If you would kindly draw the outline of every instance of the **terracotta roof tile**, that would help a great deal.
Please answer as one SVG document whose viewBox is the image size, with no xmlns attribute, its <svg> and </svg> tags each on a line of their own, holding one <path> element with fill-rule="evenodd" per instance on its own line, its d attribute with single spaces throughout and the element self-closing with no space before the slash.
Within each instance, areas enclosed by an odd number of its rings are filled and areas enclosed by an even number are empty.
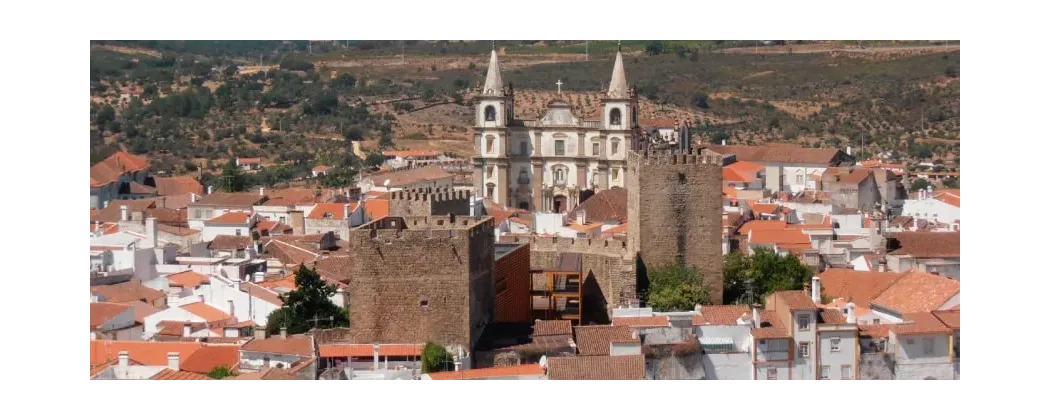
<svg viewBox="0 0 1050 420">
<path fill-rule="evenodd" d="M 161 311 L 165 308 L 159 308 L 147 303 L 139 301 L 133 301 L 128 303 L 133 308 L 135 321 L 144 324 L 145 322 L 145 317 Z"/>
<path fill-rule="evenodd" d="M 98 303 L 92 302 L 90 305 L 90 328 L 93 330 L 117 316 L 127 311 L 132 310 L 131 306 L 125 304 L 109 303 Z"/>
<path fill-rule="evenodd" d="M 189 270 L 181 272 L 167 275 L 167 277 L 170 285 L 187 288 L 194 288 L 199 286 L 202 284 L 210 284 L 210 279 L 208 276 Z"/>
<path fill-rule="evenodd" d="M 320 165 L 312 168 L 312 171 L 317 172 L 325 172 L 331 169 L 333 167 L 325 165 L 324 165 Z"/>
<path fill-rule="evenodd" d="M 320 203 L 315 205 L 311 212 L 305 217 L 309 219 L 326 219 L 343 220 L 347 218 L 346 207 L 347 204 L 341 203 Z M 350 212 L 356 211 L 357 203 L 349 203 Z"/>
<path fill-rule="evenodd" d="M 374 353 L 373 344 L 324 344 L 318 346 L 318 355 L 321 357 L 373 357 Z M 424 346 L 423 344 L 380 344 L 379 352 L 379 356 L 384 357 L 402 357 L 421 356 Z"/>
<path fill-rule="evenodd" d="M 750 175 L 755 174 L 765 169 L 765 165 L 759 164 L 754 162 L 738 160 L 724 167 L 726 167 L 743 174 L 747 174 Z"/>
<path fill-rule="evenodd" d="M 206 322 L 211 323 L 229 319 L 233 316 L 204 302 L 193 302 L 179 307 L 193 314 L 205 319 Z"/>
<path fill-rule="evenodd" d="M 833 268 L 819 274 L 823 295 L 830 298 L 840 298 L 851 299 L 857 307 L 870 307 L 870 301 L 887 289 L 903 276 L 903 273 L 881 272 L 870 272 Z"/>
<path fill-rule="evenodd" d="M 243 282 L 239 284 L 239 290 L 250 294 L 251 296 L 278 306 L 283 306 L 284 302 L 280 298 L 278 293 L 269 289 L 252 283 Z M 295 288 L 293 279 L 292 287 L 293 291 Z"/>
<path fill-rule="evenodd" d="M 782 220 L 752 220 L 745 223 L 739 228 L 738 233 L 741 235 L 747 235 L 750 231 L 771 230 L 784 230 L 787 226 L 787 222 Z"/>
<path fill-rule="evenodd" d="M 250 248 L 252 245 L 252 238 L 247 236 L 223 235 L 216 235 L 208 245 L 208 249 L 215 250 L 240 250 Z"/>
<path fill-rule="evenodd" d="M 314 269 L 321 275 L 322 279 L 329 283 L 343 283 L 347 284 L 352 280 L 353 260 L 346 251 L 338 254 L 334 253 L 326 258 L 323 258 L 314 262 Z"/>
<path fill-rule="evenodd" d="M 209 329 L 207 322 L 189 322 L 170 320 L 166 320 L 157 322 L 157 335 L 180 337 L 184 336 L 184 329 L 187 323 L 191 328 L 191 333 L 196 333 L 200 331 Z"/>
<path fill-rule="evenodd" d="M 151 302 L 166 297 L 165 293 L 142 285 L 137 282 L 132 281 L 110 285 L 91 286 L 91 291 L 105 298 L 108 303 L 127 303 L 141 301 Z"/>
<path fill-rule="evenodd" d="M 250 216 L 247 212 L 228 212 L 208 220 L 205 222 L 212 224 L 248 224 Z"/>
<path fill-rule="evenodd" d="M 279 336 L 275 336 L 265 339 L 253 339 L 240 348 L 244 351 L 263 353 L 288 354 L 303 356 L 312 356 L 314 353 L 313 345 L 311 337 L 304 335 L 289 335 L 286 339 Z"/>
<path fill-rule="evenodd" d="M 545 375 L 545 369 L 539 364 L 524 364 L 523 365 L 470 369 L 459 371 L 430 373 L 429 375 L 431 380 L 463 380 L 486 379 L 496 379 L 505 377 Z"/>
<path fill-rule="evenodd" d="M 631 328 L 660 327 L 670 327 L 670 321 L 668 316 L 650 316 L 646 317 L 617 317 L 612 319 L 612 326 L 623 326 Z"/>
<path fill-rule="evenodd" d="M 101 340 L 90 340 L 90 362 L 92 366 L 117 360 L 120 351 L 128 351 L 131 360 L 142 365 L 153 366 L 167 366 L 167 353 L 172 352 L 180 353 L 180 359 L 184 360 L 204 346 L 200 343 L 194 342 L 168 341 L 123 341 Z"/>
<path fill-rule="evenodd" d="M 186 194 L 193 193 L 199 195 L 203 195 L 204 191 L 204 187 L 195 178 L 188 176 L 181 177 L 155 177 L 154 180 L 157 190 L 158 195 L 165 196 Z"/>
<path fill-rule="evenodd" d="M 150 378 L 150 380 L 211 380 L 211 378 L 203 374 L 185 371 L 174 371 L 170 369 L 164 369 Z"/>
<path fill-rule="evenodd" d="M 599 325 L 594 326 L 578 326 L 574 328 L 575 334 L 575 342 L 577 343 L 579 354 L 584 356 L 601 355 L 608 355 L 610 351 L 610 345 L 612 341 L 625 340 L 633 340 L 634 338 L 630 330 L 626 327 L 621 326 Z"/>
<path fill-rule="evenodd" d="M 888 325 L 882 324 L 863 324 L 859 325 L 858 324 L 859 334 L 862 337 L 881 338 L 887 338 L 889 335 L 889 330 Z"/>
<path fill-rule="evenodd" d="M 910 255 L 917 258 L 931 258 L 960 257 L 960 232 L 900 232 L 889 235 L 899 244 L 899 248 L 892 251 L 888 255 Z"/>
<path fill-rule="evenodd" d="M 550 380 L 645 380 L 645 363 L 643 355 L 627 355 L 624 356 L 553 357 L 548 359 L 548 376 Z"/>
<path fill-rule="evenodd" d="M 643 120 L 638 123 L 643 128 L 675 128 L 677 124 L 674 119 L 666 118 L 656 118 L 658 119 Z"/>
<path fill-rule="evenodd" d="M 226 345 L 210 345 L 202 348 L 180 362 L 180 369 L 186 371 L 207 374 L 213 369 L 220 366 L 225 366 L 235 371 L 237 370 L 240 358 L 238 346 Z"/>
<path fill-rule="evenodd" d="M 789 229 L 771 230 L 754 230 L 751 234 L 748 242 L 752 244 L 775 244 L 779 247 L 789 247 L 792 245 L 805 245 L 807 248 L 812 246 L 809 235 L 802 231 L 797 229 Z"/>
<path fill-rule="evenodd" d="M 935 190 L 932 198 L 936 199 L 951 205 L 955 207 L 961 207 L 961 191 L 958 189 L 938 189 L 940 190 Z"/>
<path fill-rule="evenodd" d="M 536 320 L 533 326 L 532 336 L 535 337 L 541 336 L 562 335 L 572 335 L 572 326 L 570 321 L 566 320 Z"/>
<path fill-rule="evenodd" d="M 871 304 L 894 311 L 900 314 L 922 312 L 928 312 L 939 309 L 953 297 L 960 293 L 960 286 L 958 281 L 944 277 L 921 272 L 912 271 L 905 274 L 891 286 L 872 300 Z"/>
<path fill-rule="evenodd" d="M 749 183 L 757 181 L 757 178 L 749 174 L 742 172 L 738 171 L 727 166 L 722 168 L 722 178 L 723 182 L 740 182 Z"/>
<path fill-rule="evenodd" d="M 782 304 L 791 310 L 814 310 L 818 308 L 807 292 L 799 290 L 789 290 L 785 291 L 776 291 L 767 298 L 767 302 L 774 303 L 769 306 L 770 310 L 775 310 L 776 305 Z"/>
<path fill-rule="evenodd" d="M 235 208 L 247 208 L 261 203 L 265 201 L 266 197 L 255 193 L 227 193 L 217 192 L 206 196 L 191 204 L 198 206 L 206 206 L 224 208 L 224 207 Z"/>
<path fill-rule="evenodd" d="M 157 223 L 158 231 L 182 237 L 196 235 L 201 232 L 198 230 L 192 229 L 185 227 L 178 227 L 165 224 Z"/>
<path fill-rule="evenodd" d="M 145 213 L 147 209 L 156 207 L 156 202 L 154 198 L 146 198 L 148 199 L 124 200 L 111 200 L 104 208 L 92 213 L 91 222 L 99 221 L 100 222 L 110 222 L 115 223 L 121 221 L 121 213 L 120 206 L 124 205 L 128 207 L 129 218 L 133 212 L 141 212 Z"/>
<path fill-rule="evenodd" d="M 693 321 L 693 326 L 713 325 L 730 326 L 737 325 L 737 320 L 743 316 L 750 316 L 752 310 L 746 305 L 705 305 L 700 307 L 700 313 L 694 316 Z"/>
<path fill-rule="evenodd" d="M 569 219 L 575 221 L 578 213 L 581 210 L 586 212 L 586 218 L 588 223 L 599 222 L 625 222 L 627 218 L 627 194 L 626 189 L 620 188 L 614 188 L 600 191 L 581 203 L 568 214 Z"/>
<path fill-rule="evenodd" d="M 296 265 L 314 261 L 320 256 L 320 250 L 313 248 L 306 248 L 298 244 L 286 242 L 284 236 L 278 236 L 282 239 L 275 239 L 271 240 L 264 245 L 264 252 L 279 260 L 286 265 Z"/>
<path fill-rule="evenodd" d="M 143 158 L 123 151 L 119 151 L 114 153 L 105 159 L 91 166 L 90 173 L 90 183 L 92 187 L 96 187 L 118 181 L 122 175 L 140 171 L 149 167 L 149 162 Z"/>
<path fill-rule="evenodd" d="M 914 313 L 904 314 L 904 323 L 889 325 L 889 330 L 893 332 L 897 335 L 945 334 L 950 334 L 953 330 L 945 325 L 935 316 L 928 312 L 922 312 L 918 313 Z"/>
<path fill-rule="evenodd" d="M 756 339 L 766 339 L 785 338 L 789 338 L 790 336 L 787 330 L 783 328 L 771 327 L 763 327 L 765 328 L 751 329 L 751 335 Z"/>
<path fill-rule="evenodd" d="M 836 309 L 821 308 L 818 313 L 818 323 L 824 324 L 839 325 L 847 324 L 847 318 L 842 312 Z"/>
<path fill-rule="evenodd" d="M 371 220 L 375 220 L 380 219 L 389 215 L 389 199 L 381 198 L 366 199 L 363 203 L 365 211 Z"/>
<path fill-rule="evenodd" d="M 774 203 L 755 203 L 750 205 L 752 211 L 755 215 L 768 214 L 779 214 L 781 209 L 781 205 Z"/>
<path fill-rule="evenodd" d="M 224 379 L 239 380 L 307 380 L 294 374 L 292 369 L 264 368 L 263 370 L 256 372 L 240 374 L 236 376 L 224 378 Z"/>
<path fill-rule="evenodd" d="M 834 183 L 854 185 L 859 184 L 869 177 L 873 175 L 873 171 L 867 168 L 845 167 L 829 168 L 822 173 L 821 182 L 828 183 Z"/>
<path fill-rule="evenodd" d="M 960 312 L 957 305 L 955 308 L 948 310 L 943 310 L 933 311 L 932 314 L 938 318 L 944 325 L 955 330 L 959 330 L 961 325 L 961 319 Z"/>
</svg>

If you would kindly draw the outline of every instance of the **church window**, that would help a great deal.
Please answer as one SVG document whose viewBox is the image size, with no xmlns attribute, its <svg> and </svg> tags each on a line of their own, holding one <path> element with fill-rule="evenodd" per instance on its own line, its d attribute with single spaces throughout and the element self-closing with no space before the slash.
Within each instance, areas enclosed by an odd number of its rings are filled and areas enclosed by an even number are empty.
<svg viewBox="0 0 1050 420">
<path fill-rule="evenodd" d="M 620 125 L 621 123 L 621 112 L 618 108 L 614 108 L 610 113 L 610 125 Z"/>
<path fill-rule="evenodd" d="M 556 185 L 565 185 L 567 176 L 568 170 L 565 166 L 557 166 L 553 168 L 554 181 Z"/>
<path fill-rule="evenodd" d="M 801 174 L 797 174 L 796 177 L 796 183 L 800 184 L 803 183 L 803 175 Z"/>
<path fill-rule="evenodd" d="M 490 178 L 494 177 L 494 166 L 489 166 L 488 169 L 488 175 L 486 175 Z"/>
<path fill-rule="evenodd" d="M 593 156 L 598 156 L 600 153 L 600 144 L 598 143 L 593 143 L 592 146 L 592 152 Z"/>
<path fill-rule="evenodd" d="M 619 169 L 615 168 L 613 169 L 612 170 L 612 178 L 613 180 L 617 180 L 618 179 Z"/>
<path fill-rule="evenodd" d="M 565 152 L 565 141 L 563 140 L 556 140 L 555 143 L 555 155 L 558 156 L 564 156 Z"/>
<path fill-rule="evenodd" d="M 611 154 L 615 154 L 618 153 L 618 148 L 619 142 L 615 140 L 613 140 L 611 144 Z"/>
<path fill-rule="evenodd" d="M 496 108 L 490 105 L 485 108 L 484 117 L 486 122 L 487 121 L 495 121 L 496 119 Z"/>
<path fill-rule="evenodd" d="M 487 152 L 491 152 L 493 151 L 494 141 L 494 137 L 490 135 L 486 137 L 486 150 Z"/>
</svg>

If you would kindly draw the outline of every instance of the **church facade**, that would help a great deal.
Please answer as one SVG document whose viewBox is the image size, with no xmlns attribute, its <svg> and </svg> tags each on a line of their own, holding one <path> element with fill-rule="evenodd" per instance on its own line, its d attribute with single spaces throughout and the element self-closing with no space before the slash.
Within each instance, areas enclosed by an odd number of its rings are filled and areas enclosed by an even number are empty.
<svg viewBox="0 0 1050 420">
<path fill-rule="evenodd" d="M 596 120 L 585 120 L 573 114 L 568 103 L 558 98 L 549 102 L 541 118 L 533 120 L 515 119 L 513 85 L 503 85 L 497 54 L 492 50 L 484 86 L 475 100 L 475 153 L 473 157 L 473 180 L 475 193 L 500 205 L 525 209 L 532 211 L 562 213 L 570 210 L 597 191 L 626 186 L 627 155 L 639 139 L 637 96 L 634 89 L 628 87 L 621 52 L 617 52 L 608 91 L 603 92 L 600 104 L 601 116 Z"/>
</svg>

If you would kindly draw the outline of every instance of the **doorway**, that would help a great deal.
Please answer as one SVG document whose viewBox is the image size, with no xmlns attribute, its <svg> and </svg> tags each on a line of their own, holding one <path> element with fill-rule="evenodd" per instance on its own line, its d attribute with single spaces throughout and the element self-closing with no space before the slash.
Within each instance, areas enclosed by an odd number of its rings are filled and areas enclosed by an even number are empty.
<svg viewBox="0 0 1050 420">
<path fill-rule="evenodd" d="M 566 211 L 566 197 L 563 195 L 555 195 L 553 198 L 553 213 L 561 213 Z"/>
</svg>

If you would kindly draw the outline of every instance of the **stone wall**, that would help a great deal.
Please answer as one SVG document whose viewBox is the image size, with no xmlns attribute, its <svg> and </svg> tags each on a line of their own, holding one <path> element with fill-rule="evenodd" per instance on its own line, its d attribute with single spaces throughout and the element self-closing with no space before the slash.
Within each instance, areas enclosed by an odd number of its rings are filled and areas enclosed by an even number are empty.
<svg viewBox="0 0 1050 420">
<path fill-rule="evenodd" d="M 531 258 L 531 267 L 535 269 L 551 267 L 561 253 L 574 252 L 582 254 L 583 284 L 585 310 L 604 311 L 613 306 L 626 305 L 629 298 L 635 297 L 636 281 L 634 262 L 623 241 L 609 240 L 577 239 L 554 237 L 533 237 L 502 237 L 500 243 L 529 243 Z M 609 320 L 594 320 L 607 322 Z"/>
<path fill-rule="evenodd" d="M 628 158 L 627 182 L 628 200 L 628 248 L 640 257 L 640 267 L 649 268 L 678 261 L 697 266 L 710 288 L 712 304 L 720 304 L 722 300 L 722 248 L 721 155 L 702 149 L 684 152 L 674 150 L 630 152 Z"/>
<path fill-rule="evenodd" d="M 349 252 L 355 259 L 349 293 L 350 323 L 355 342 L 416 343 L 434 341 L 446 346 L 460 345 L 468 349 L 473 348 L 485 324 L 494 320 L 493 255 L 494 243 L 492 218 L 434 216 L 422 217 L 395 217 L 391 216 L 368 223 L 350 232 Z"/>
<path fill-rule="evenodd" d="M 891 354 L 883 352 L 875 352 L 861 354 L 858 372 L 858 378 L 862 380 L 891 380 L 895 379 L 894 370 L 894 362 Z"/>
<path fill-rule="evenodd" d="M 424 216 L 453 214 L 467 216 L 470 211 L 470 191 L 455 191 L 450 188 L 427 188 L 391 192 L 389 203 L 389 216 Z"/>
</svg>

